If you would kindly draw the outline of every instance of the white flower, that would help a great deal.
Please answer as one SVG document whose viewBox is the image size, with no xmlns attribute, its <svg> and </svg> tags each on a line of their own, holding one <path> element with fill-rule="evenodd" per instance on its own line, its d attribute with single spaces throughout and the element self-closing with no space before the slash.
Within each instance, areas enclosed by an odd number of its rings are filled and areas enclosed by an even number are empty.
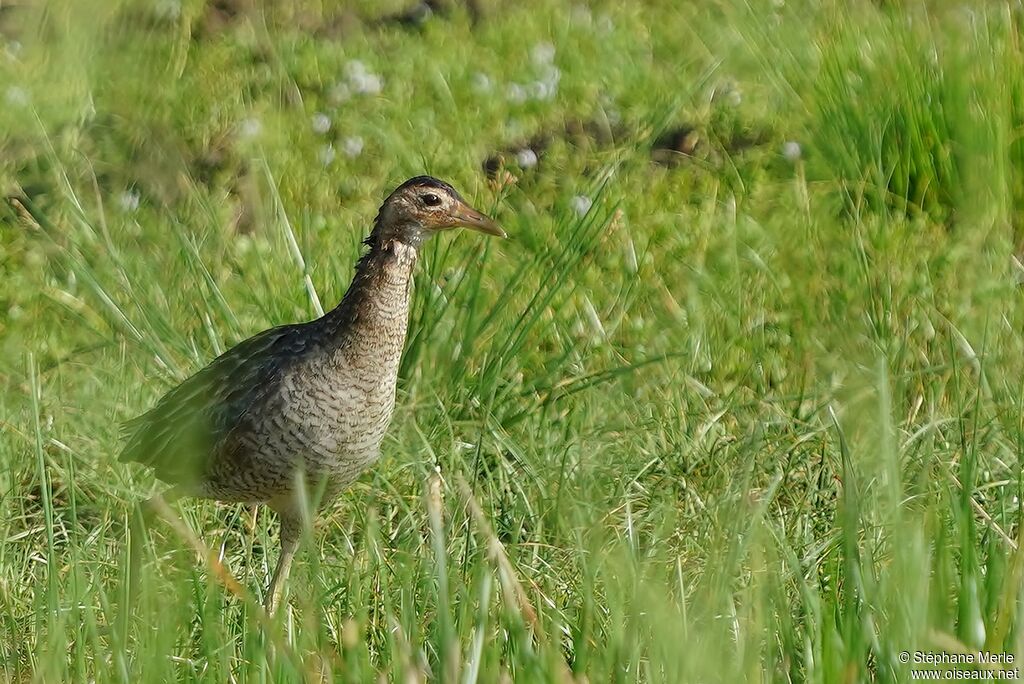
<svg viewBox="0 0 1024 684">
<path fill-rule="evenodd" d="M 181 16 L 182 6 L 180 0 L 157 0 L 155 10 L 156 14 L 163 19 L 176 19 Z"/>
<path fill-rule="evenodd" d="M 727 104 L 733 107 L 739 106 L 742 101 L 742 93 L 739 84 L 731 79 L 727 79 L 720 84 L 716 85 L 712 93 L 712 101 L 723 101 Z"/>
<path fill-rule="evenodd" d="M 509 101 L 517 104 L 525 102 L 529 95 L 528 89 L 524 86 L 518 83 L 510 83 L 507 88 L 507 97 Z"/>
<path fill-rule="evenodd" d="M 325 114 L 321 112 L 316 112 L 312 118 L 312 127 L 314 132 L 318 134 L 325 134 L 330 130 L 332 123 L 329 117 Z"/>
<path fill-rule="evenodd" d="M 516 155 L 516 162 L 521 169 L 529 169 L 535 167 L 538 162 L 538 156 L 534 150 L 528 147 L 526 147 L 519 150 Z"/>
<path fill-rule="evenodd" d="M 381 92 L 383 85 L 382 77 L 368 70 L 365 64 L 358 60 L 351 60 L 346 65 L 346 72 L 349 86 L 353 92 L 360 94 L 375 95 Z"/>
<path fill-rule="evenodd" d="M 593 204 L 592 199 L 584 195 L 577 195 L 571 200 L 570 204 L 572 208 L 578 215 L 583 216 L 589 211 Z"/>
<path fill-rule="evenodd" d="M 239 129 L 239 135 L 243 138 L 248 139 L 256 137 L 262 131 L 262 123 L 257 117 L 248 117 L 240 122 L 238 129 Z"/>
<path fill-rule="evenodd" d="M 541 78 L 544 82 L 556 85 L 560 82 L 561 76 L 561 72 L 559 68 L 553 65 L 547 65 L 544 69 Z"/>
<path fill-rule="evenodd" d="M 589 26 L 592 22 L 592 14 L 587 4 L 579 3 L 573 6 L 571 12 L 571 19 L 574 24 L 581 25 L 585 25 Z"/>
<path fill-rule="evenodd" d="M 742 101 L 742 93 L 739 86 L 735 81 L 728 80 L 715 88 L 712 99 L 718 101 L 723 101 L 727 104 L 733 107 L 739 106 Z"/>
<path fill-rule="evenodd" d="M 359 75 L 367 74 L 367 70 L 365 64 L 358 60 L 350 60 L 346 65 L 346 74 L 351 79 Z"/>
<path fill-rule="evenodd" d="M 557 85 L 544 81 L 537 81 L 531 84 L 531 88 L 533 97 L 538 100 L 549 100 L 553 99 L 557 91 Z"/>
<path fill-rule="evenodd" d="M 491 91 L 493 86 L 490 78 L 485 73 L 478 72 L 473 75 L 472 86 L 475 91 L 483 93 Z"/>
<path fill-rule="evenodd" d="M 235 243 L 236 249 L 239 255 L 244 255 L 249 253 L 253 247 L 253 240 L 248 234 L 242 233 L 238 233 L 235 237 Z"/>
<path fill-rule="evenodd" d="M 336 106 L 348 100 L 351 96 L 349 85 L 343 82 L 337 82 L 330 90 L 328 94 L 328 98 L 331 103 Z"/>
<path fill-rule="evenodd" d="M 342 148 L 345 155 L 350 158 L 356 158 L 362 153 L 364 146 L 364 142 L 362 138 L 358 136 L 350 136 L 343 141 Z"/>
<path fill-rule="evenodd" d="M 383 81 L 379 75 L 370 73 L 363 73 L 350 77 L 350 84 L 353 91 L 359 94 L 374 95 L 379 94 L 383 87 Z"/>
<path fill-rule="evenodd" d="M 23 107 L 28 105 L 30 100 L 28 92 L 22 88 L 17 86 L 9 86 L 5 93 L 5 100 L 10 106 Z"/>
<path fill-rule="evenodd" d="M 335 148 L 330 144 L 326 144 L 321 147 L 318 152 L 318 158 L 323 166 L 329 166 L 334 161 L 336 154 Z"/>
<path fill-rule="evenodd" d="M 782 154 L 789 162 L 795 162 L 801 158 L 802 154 L 802 150 L 800 144 L 792 140 L 788 140 L 782 146 Z"/>
<path fill-rule="evenodd" d="M 531 58 L 536 65 L 546 65 L 552 62 L 556 53 L 556 49 L 554 45 L 548 42 L 542 42 L 535 45 L 531 51 Z"/>
<path fill-rule="evenodd" d="M 561 77 L 561 71 L 556 67 L 552 65 L 548 65 L 545 69 L 539 80 L 533 84 L 534 95 L 537 99 L 544 100 L 549 100 L 553 99 L 557 92 Z"/>
</svg>

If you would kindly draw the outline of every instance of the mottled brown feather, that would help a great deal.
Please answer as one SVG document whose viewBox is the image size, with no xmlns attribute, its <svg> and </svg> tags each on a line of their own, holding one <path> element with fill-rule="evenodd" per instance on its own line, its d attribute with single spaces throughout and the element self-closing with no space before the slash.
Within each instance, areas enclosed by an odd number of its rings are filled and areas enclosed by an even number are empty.
<svg viewBox="0 0 1024 684">
<path fill-rule="evenodd" d="M 281 553 L 265 600 L 269 610 L 275 605 L 297 546 L 301 527 L 300 483 L 326 486 L 321 504 L 349 484 L 376 459 L 394 409 L 398 370 L 407 330 L 412 275 L 420 245 L 432 233 L 464 224 L 493 235 L 505 235 L 491 220 L 470 207 L 449 184 L 429 177 L 415 177 L 398 187 L 383 203 L 349 289 L 337 307 L 315 321 L 269 329 L 240 343 L 161 398 L 154 407 L 123 426 L 126 443 L 120 459 L 149 465 L 159 478 L 175 486 L 175 493 L 231 501 L 264 502 L 281 515 Z"/>
<path fill-rule="evenodd" d="M 190 485 L 202 478 L 213 451 L 229 446 L 224 442 L 231 432 L 242 426 L 247 415 L 259 410 L 290 365 L 310 344 L 316 335 L 309 335 L 311 323 L 275 327 L 249 338 L 222 354 L 207 366 L 163 396 L 153 408 L 122 425 L 122 433 L 126 442 L 120 457 L 121 462 L 136 462 L 152 467 L 158 478 L 171 484 Z"/>
</svg>

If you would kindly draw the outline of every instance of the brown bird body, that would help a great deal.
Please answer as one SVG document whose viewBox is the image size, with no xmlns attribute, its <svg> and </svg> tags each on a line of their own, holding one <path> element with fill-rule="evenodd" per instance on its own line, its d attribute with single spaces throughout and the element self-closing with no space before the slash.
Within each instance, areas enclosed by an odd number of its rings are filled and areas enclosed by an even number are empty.
<svg viewBox="0 0 1024 684">
<path fill-rule="evenodd" d="M 495 223 L 467 205 L 450 185 L 423 175 L 402 183 L 384 202 L 366 243 L 369 249 L 359 261 L 352 283 L 338 307 L 314 321 L 272 328 L 243 341 L 164 396 L 154 408 L 125 425 L 127 444 L 120 460 L 140 462 L 153 468 L 159 478 L 174 485 L 174 496 L 193 496 L 232 502 L 267 503 L 281 519 L 281 555 L 266 596 L 267 610 L 275 608 L 301 533 L 302 494 L 324 486 L 323 504 L 346 487 L 379 458 L 380 446 L 393 414 L 398 370 L 407 330 L 412 277 L 420 244 L 434 232 L 462 225 L 504 237 Z"/>
</svg>

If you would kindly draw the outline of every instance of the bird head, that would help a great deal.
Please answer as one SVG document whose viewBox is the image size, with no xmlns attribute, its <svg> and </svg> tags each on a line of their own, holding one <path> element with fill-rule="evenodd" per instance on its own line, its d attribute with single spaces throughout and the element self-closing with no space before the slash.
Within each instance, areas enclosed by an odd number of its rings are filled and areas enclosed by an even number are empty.
<svg viewBox="0 0 1024 684">
<path fill-rule="evenodd" d="M 436 232 L 462 227 L 504 238 L 506 234 L 496 222 L 467 203 L 450 184 L 429 176 L 417 176 L 406 181 L 393 191 L 384 202 L 377 218 L 375 232 L 415 245 Z"/>
</svg>

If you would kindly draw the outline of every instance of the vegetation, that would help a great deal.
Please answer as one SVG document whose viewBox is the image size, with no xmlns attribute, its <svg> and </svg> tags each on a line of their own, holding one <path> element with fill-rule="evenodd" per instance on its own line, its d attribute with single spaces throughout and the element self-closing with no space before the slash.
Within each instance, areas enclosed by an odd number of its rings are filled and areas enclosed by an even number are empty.
<svg viewBox="0 0 1024 684">
<path fill-rule="evenodd" d="M 486 2 L 376 3 L 41 0 L 0 9 L 0 256 L 0 677 L 12 681 L 759 681 L 840 682 L 910 680 L 901 652 L 1000 652 L 1022 657 L 1021 451 L 1024 446 L 1024 301 L 1020 295 L 1024 170 L 1024 17 L 1017 3 L 841 2 Z M 132 506 L 161 487 L 147 471 L 118 463 L 118 426 L 233 343 L 274 324 L 311 318 L 340 299 L 379 201 L 395 183 L 422 172 L 449 179 L 512 235 L 504 242 L 451 234 L 432 241 L 422 257 L 396 415 L 380 466 L 339 499 L 307 542 L 290 582 L 291 606 L 266 625 L 257 606 L 276 553 L 269 512 L 186 499 L 149 531 L 134 614 L 124 604 Z M 226 588 L 195 538 L 212 550 L 244 590 Z"/>
</svg>

